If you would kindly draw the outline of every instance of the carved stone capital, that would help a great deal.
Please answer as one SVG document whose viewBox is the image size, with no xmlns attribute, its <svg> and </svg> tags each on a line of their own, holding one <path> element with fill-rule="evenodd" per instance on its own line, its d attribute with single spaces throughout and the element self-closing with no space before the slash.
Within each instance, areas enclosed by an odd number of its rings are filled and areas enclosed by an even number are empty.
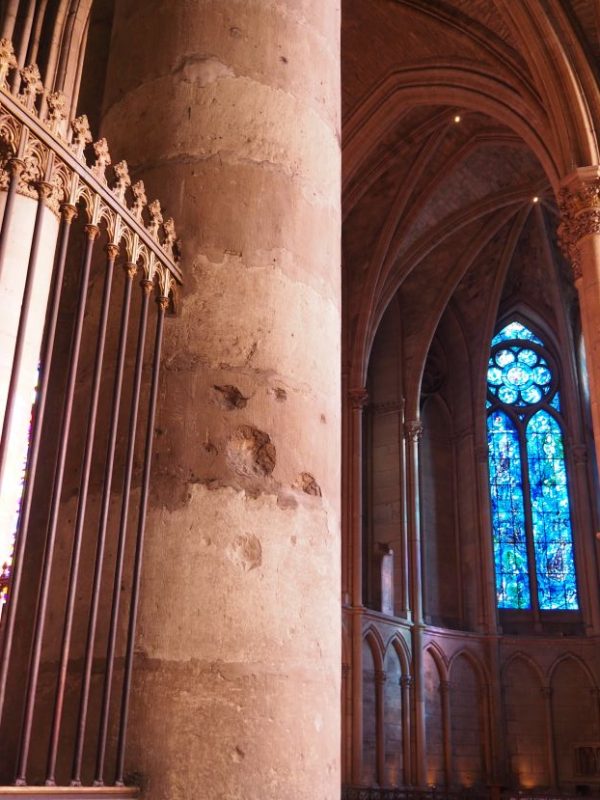
<svg viewBox="0 0 600 800">
<path fill-rule="evenodd" d="M 63 218 L 67 224 L 70 224 L 77 215 L 77 209 L 73 204 L 66 203 L 61 206 L 61 213 Z"/>
<path fill-rule="evenodd" d="M 579 248 L 580 241 L 587 236 L 600 234 L 600 167 L 589 167 L 578 170 L 565 181 L 559 193 L 559 208 L 561 216 L 561 221 L 558 227 L 558 241 L 562 251 L 571 264 L 575 281 L 582 277 L 581 258 Z"/>
<path fill-rule="evenodd" d="M 411 688 L 412 684 L 412 678 L 408 676 L 402 676 L 399 681 L 400 686 L 404 689 L 408 690 Z"/>
<path fill-rule="evenodd" d="M 418 420 L 413 420 L 405 422 L 404 427 L 404 434 L 406 439 L 412 443 L 417 443 L 421 440 L 423 433 L 423 427 L 422 423 Z"/>
<path fill-rule="evenodd" d="M 351 404 L 353 409 L 362 409 L 368 404 L 369 400 L 369 396 L 367 390 L 363 387 L 358 387 L 360 388 L 351 389 L 348 394 L 350 399 Z"/>
<path fill-rule="evenodd" d="M 106 245 L 106 250 L 109 260 L 113 262 L 115 261 L 119 253 L 119 245 L 111 242 Z"/>
<path fill-rule="evenodd" d="M 124 266 L 128 280 L 133 280 L 137 272 L 138 268 L 136 264 L 130 261 L 127 261 Z"/>
<path fill-rule="evenodd" d="M 375 678 L 376 682 L 380 684 L 384 684 L 386 682 L 387 676 L 385 671 L 383 670 L 375 670 Z"/>
</svg>

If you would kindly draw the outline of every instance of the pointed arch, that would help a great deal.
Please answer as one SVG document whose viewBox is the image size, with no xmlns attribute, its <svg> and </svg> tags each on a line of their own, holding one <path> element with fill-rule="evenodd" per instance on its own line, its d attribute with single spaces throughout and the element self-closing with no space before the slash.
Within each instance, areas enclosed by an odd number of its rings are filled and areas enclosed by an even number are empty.
<svg viewBox="0 0 600 800">
<path fill-rule="evenodd" d="M 502 665 L 501 672 L 504 683 L 507 672 L 515 662 L 524 662 L 537 678 L 540 688 L 547 685 L 545 674 L 540 666 L 533 657 L 523 651 L 520 650 L 513 653 L 506 659 Z"/>
<path fill-rule="evenodd" d="M 371 625 L 363 631 L 363 641 L 367 643 L 371 651 L 375 669 L 378 670 L 383 671 L 385 648 L 383 641 L 379 632 L 375 626 Z"/>
<path fill-rule="evenodd" d="M 563 664 L 569 661 L 573 662 L 579 666 L 586 676 L 592 689 L 596 691 L 599 689 L 594 675 L 588 664 L 578 655 L 570 651 L 560 654 L 553 662 L 549 668 L 547 674 L 547 681 L 548 685 L 552 686 L 556 671 Z"/>
<path fill-rule="evenodd" d="M 481 687 L 486 686 L 490 684 L 490 677 L 489 672 L 484 662 L 479 657 L 466 647 L 462 647 L 457 652 L 453 654 L 449 662 L 448 671 L 451 681 L 452 679 L 452 670 L 455 663 L 460 657 L 463 657 L 470 662 L 477 674 Z"/>
<path fill-rule="evenodd" d="M 448 660 L 443 650 L 437 642 L 429 642 L 424 649 L 424 652 L 430 655 L 437 668 L 440 680 L 441 681 L 448 682 Z"/>
<path fill-rule="evenodd" d="M 399 660 L 401 666 L 403 679 L 411 676 L 410 664 L 411 664 L 410 652 L 406 643 L 402 636 L 401 637 L 396 631 L 389 640 L 386 649 L 386 655 L 390 648 L 393 648 Z"/>
</svg>

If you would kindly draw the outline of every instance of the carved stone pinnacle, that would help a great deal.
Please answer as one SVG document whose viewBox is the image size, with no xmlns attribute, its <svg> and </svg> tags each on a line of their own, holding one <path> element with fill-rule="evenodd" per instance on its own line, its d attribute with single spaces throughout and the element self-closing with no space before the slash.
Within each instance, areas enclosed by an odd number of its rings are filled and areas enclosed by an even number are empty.
<svg viewBox="0 0 600 800">
<path fill-rule="evenodd" d="M 145 185 L 141 179 L 132 186 L 132 191 L 135 199 L 132 210 L 133 215 L 138 221 L 142 221 L 142 212 L 147 203 L 147 198 L 145 190 Z"/>
<path fill-rule="evenodd" d="M 0 85 L 6 88 L 6 78 L 10 69 L 16 67 L 17 62 L 12 43 L 10 39 L 4 38 L 0 40 Z"/>
<path fill-rule="evenodd" d="M 125 199 L 125 194 L 128 187 L 132 185 L 127 162 L 123 160 L 114 165 L 114 170 L 117 180 L 113 191 L 116 197 L 123 203 Z"/>
<path fill-rule="evenodd" d="M 106 138 L 102 138 L 94 143 L 93 147 L 96 158 L 92 171 L 100 181 L 106 183 L 106 169 L 111 163 L 111 159 Z"/>
<path fill-rule="evenodd" d="M 175 224 L 173 218 L 168 218 L 163 225 L 163 229 L 165 236 L 163 244 L 163 249 L 170 258 L 174 258 L 174 250 L 177 239 L 176 236 Z"/>
<path fill-rule="evenodd" d="M 149 226 L 148 226 L 150 234 L 158 241 L 158 233 L 160 225 L 163 223 L 163 217 L 161 211 L 161 206 L 159 200 L 154 200 L 149 204 L 148 208 L 151 218 Z"/>
<path fill-rule="evenodd" d="M 28 109 L 32 109 L 35 103 L 36 97 L 44 91 L 39 70 L 36 64 L 32 64 L 20 69 L 22 88 L 19 97 Z"/>
<path fill-rule="evenodd" d="M 84 152 L 86 145 L 92 141 L 92 137 L 88 120 L 86 115 L 82 115 L 72 120 L 71 125 L 73 132 L 73 144 L 76 157 L 80 160 L 84 161 Z"/>
<path fill-rule="evenodd" d="M 49 128 L 54 134 L 58 134 L 62 124 L 66 117 L 65 106 L 66 108 L 66 96 L 61 92 L 58 91 L 47 94 L 48 114 L 47 123 Z"/>
</svg>

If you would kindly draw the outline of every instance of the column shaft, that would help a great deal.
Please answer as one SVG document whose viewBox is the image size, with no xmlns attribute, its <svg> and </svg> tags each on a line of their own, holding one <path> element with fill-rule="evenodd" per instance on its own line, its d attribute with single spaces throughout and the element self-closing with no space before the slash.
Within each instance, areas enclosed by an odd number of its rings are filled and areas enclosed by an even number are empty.
<svg viewBox="0 0 600 800">
<path fill-rule="evenodd" d="M 340 405 L 340 278 L 339 5 L 278 0 L 260 2 L 116 0 L 102 130 L 151 193 L 164 197 L 184 242 L 185 287 L 175 302 L 177 319 L 166 319 L 151 500 L 149 504 L 126 769 L 146 776 L 146 800 L 202 797 L 235 800 L 338 798 L 340 782 L 340 539 L 339 535 Z"/>
</svg>

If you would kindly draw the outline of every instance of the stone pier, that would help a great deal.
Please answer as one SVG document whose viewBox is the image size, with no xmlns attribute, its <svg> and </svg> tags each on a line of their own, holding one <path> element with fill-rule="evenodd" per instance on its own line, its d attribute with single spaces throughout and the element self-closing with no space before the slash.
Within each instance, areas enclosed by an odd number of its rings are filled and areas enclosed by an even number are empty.
<svg viewBox="0 0 600 800">
<path fill-rule="evenodd" d="M 339 796 L 340 591 L 339 512 L 340 474 L 340 306 L 339 5 L 332 0 L 147 2 L 142 13 L 136 0 L 117 0 L 102 129 L 115 153 L 130 159 L 133 176 L 145 180 L 149 195 L 166 199 L 165 215 L 176 217 L 183 242 L 186 284 L 175 300 L 175 318 L 168 318 L 142 590 L 127 771 L 140 774 L 144 800 L 336 800 Z"/>
</svg>

